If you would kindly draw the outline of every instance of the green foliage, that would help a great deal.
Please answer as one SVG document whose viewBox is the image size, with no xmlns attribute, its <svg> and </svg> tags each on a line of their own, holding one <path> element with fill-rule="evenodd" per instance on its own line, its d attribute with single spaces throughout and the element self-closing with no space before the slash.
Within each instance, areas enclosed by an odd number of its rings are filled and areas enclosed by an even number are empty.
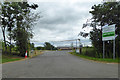
<svg viewBox="0 0 120 80">
<path fill-rule="evenodd" d="M 109 2 L 97 5 L 92 6 L 92 8 L 93 10 L 89 12 L 93 15 L 92 20 L 93 18 L 93 22 L 95 22 L 99 23 L 100 26 L 103 26 L 107 24 L 110 25 L 115 24 L 116 30 L 116 37 L 117 35 L 116 40 L 116 57 L 119 53 L 120 47 L 119 48 L 120 44 L 119 41 L 120 43 L 120 35 L 119 37 L 120 33 L 120 22 L 119 24 L 120 20 L 120 9 L 119 11 L 120 7 L 120 1 L 118 2 Z M 112 48 L 113 42 L 111 41 L 106 41 L 105 45 L 108 45 L 104 48 L 107 48 L 105 49 L 109 51 L 106 51 L 108 57 L 110 57 L 109 54 L 113 52 L 112 49 L 113 51 L 113 46 Z"/>
<path fill-rule="evenodd" d="M 89 32 L 91 33 L 81 32 L 80 35 L 84 37 L 90 36 L 90 41 L 91 39 L 92 44 L 94 47 L 96 51 L 98 56 L 101 57 L 102 53 L 103 46 L 102 37 L 102 30 L 101 30 L 103 26 L 107 24 L 110 25 L 115 24 L 116 30 L 116 57 L 118 57 L 118 55 L 120 52 L 119 53 L 120 47 L 119 48 L 120 44 L 120 22 L 119 24 L 120 20 L 120 2 L 106 2 L 108 3 L 104 3 L 92 6 L 92 11 L 89 12 L 92 14 L 91 23 L 86 22 L 86 24 L 83 24 L 83 28 L 88 27 L 92 27 L 93 29 L 93 30 Z M 105 44 L 105 49 L 106 49 L 105 53 L 105 57 L 108 58 L 112 58 L 113 50 L 113 41 L 106 41 Z"/>
<path fill-rule="evenodd" d="M 95 49 L 97 52 L 98 53 L 102 53 L 102 44 L 103 46 L 102 39 L 102 34 L 101 29 L 99 29 L 95 28 L 95 29 L 92 30 L 94 31 L 90 31 L 90 39 L 92 43 L 95 48 Z"/>
<path fill-rule="evenodd" d="M 28 48 L 28 39 L 29 39 L 28 35 L 29 35 L 25 30 L 21 29 L 20 29 L 16 32 L 13 33 L 16 34 L 15 38 L 14 39 L 16 42 L 17 47 L 18 45 L 18 51 L 20 51 L 20 55 L 23 56 L 24 56 L 25 53 Z"/>
<path fill-rule="evenodd" d="M 92 57 L 97 57 L 95 49 L 92 47 L 83 47 L 82 50 L 82 54 Z"/>
<path fill-rule="evenodd" d="M 45 50 L 56 50 L 56 48 L 48 42 L 45 42 L 44 46 Z"/>
<path fill-rule="evenodd" d="M 31 50 L 35 50 L 34 43 L 30 43 L 30 46 Z"/>
<path fill-rule="evenodd" d="M 39 46 L 35 48 L 38 50 L 44 50 L 46 48 Z"/>
<path fill-rule="evenodd" d="M 10 51 L 12 46 L 11 42 L 12 38 L 14 40 L 17 47 L 16 49 L 19 51 L 21 56 L 24 56 L 26 50 L 29 50 L 30 47 L 29 46 L 30 41 L 29 43 L 30 38 L 34 37 L 33 36 L 32 27 L 35 23 L 40 17 L 39 14 L 35 14 L 31 12 L 31 9 L 35 9 L 39 6 L 37 4 L 33 4 L 31 5 L 27 3 L 29 2 L 6 2 L 1 4 L 2 6 L 2 15 L 0 16 L 2 19 L 2 28 L 1 26 L 2 30 L 4 39 L 5 46 L 7 47 L 6 43 L 5 34 L 6 28 L 8 32 L 8 38 L 10 41 Z"/>
</svg>

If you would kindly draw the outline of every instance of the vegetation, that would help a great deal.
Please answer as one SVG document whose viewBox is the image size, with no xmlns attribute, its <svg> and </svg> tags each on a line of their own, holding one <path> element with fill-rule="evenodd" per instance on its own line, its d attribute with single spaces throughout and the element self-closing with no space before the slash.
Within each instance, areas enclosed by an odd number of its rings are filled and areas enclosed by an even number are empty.
<svg viewBox="0 0 120 80">
<path fill-rule="evenodd" d="M 92 48 L 83 48 L 82 50 L 82 54 L 79 54 L 74 51 L 75 52 L 71 52 L 69 53 L 80 57 L 83 58 L 96 61 L 104 62 L 108 62 L 112 63 L 110 62 L 118 63 L 119 61 L 119 59 L 118 58 L 114 59 L 110 58 L 105 58 L 103 59 L 101 55 L 101 58 L 98 58 L 96 53 L 96 57 L 94 56 L 90 56 L 94 54 L 95 54 L 95 50 Z M 87 54 L 89 55 L 86 55 Z"/>
<path fill-rule="evenodd" d="M 31 50 L 35 50 L 34 43 L 30 43 L 30 48 Z"/>
<path fill-rule="evenodd" d="M 57 48 L 49 43 L 50 42 L 45 42 L 44 45 L 44 47 L 39 46 L 35 48 L 38 50 L 57 50 Z"/>
<path fill-rule="evenodd" d="M 37 49 L 35 50 L 44 50 L 44 47 L 39 46 L 35 48 Z"/>
<path fill-rule="evenodd" d="M 44 45 L 45 50 L 55 50 L 56 48 L 48 42 L 45 42 Z"/>
<path fill-rule="evenodd" d="M 2 21 L 1 27 L 3 34 L 4 41 L 3 46 L 4 49 L 3 50 L 4 53 L 10 53 L 11 55 L 12 51 L 12 47 L 14 51 L 14 48 L 17 53 L 18 51 L 20 56 L 24 56 L 26 50 L 29 51 L 30 47 L 30 41 L 29 41 L 33 36 L 32 28 L 36 21 L 40 18 L 39 14 L 35 14 L 31 12 L 31 9 L 35 9 L 39 6 L 37 4 L 33 4 L 31 5 L 27 3 L 29 2 L 3 2 L 5 3 L 1 3 L 2 8 L 1 11 L 2 12 L 0 16 L 1 19 L 2 17 L 1 23 Z M 9 40 L 9 41 L 6 41 L 6 35 Z M 14 45 L 11 41 L 14 40 L 15 44 Z M 9 35 L 5 34 L 7 30 L 8 34 Z M 7 48 L 9 48 L 9 52 L 8 50 Z"/>
<path fill-rule="evenodd" d="M 11 55 L 7 55 L 3 54 L 2 57 L 2 63 L 4 63 L 14 61 L 22 60 L 23 58 L 16 56 Z"/>
<path fill-rule="evenodd" d="M 82 53 L 81 54 L 91 57 L 99 58 L 103 58 L 103 53 L 98 52 L 100 53 L 98 53 L 96 49 L 97 48 L 91 47 L 83 47 L 82 49 Z M 111 58 L 112 59 L 113 58 L 113 54 L 109 55 L 110 56 L 106 55 L 105 54 L 106 57 L 104 58 Z M 117 57 L 118 59 L 118 56 Z"/>
<path fill-rule="evenodd" d="M 92 14 L 92 18 L 90 20 L 86 20 L 88 21 L 84 24 L 83 23 L 83 28 L 90 27 L 94 28 L 92 29 L 93 30 L 89 32 L 91 33 L 81 32 L 80 31 L 80 35 L 84 37 L 85 37 L 89 36 L 95 51 L 93 52 L 96 52 L 92 55 L 96 56 L 97 53 L 98 56 L 96 57 L 99 57 L 100 58 L 102 54 L 103 45 L 102 38 L 102 27 L 105 25 L 111 25 L 115 24 L 116 30 L 116 37 L 115 35 L 116 39 L 116 57 L 118 57 L 118 55 L 120 52 L 119 53 L 120 47 L 119 48 L 120 44 L 120 22 L 119 24 L 120 20 L 120 2 L 106 2 L 104 3 L 92 6 L 92 11 L 89 12 Z M 113 50 L 113 41 L 105 41 L 105 58 L 112 58 Z"/>
</svg>

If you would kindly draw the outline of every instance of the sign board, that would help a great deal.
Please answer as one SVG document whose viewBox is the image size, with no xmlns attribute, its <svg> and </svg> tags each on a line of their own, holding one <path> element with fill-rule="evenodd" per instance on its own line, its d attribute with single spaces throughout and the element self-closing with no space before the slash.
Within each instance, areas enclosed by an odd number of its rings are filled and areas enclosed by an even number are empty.
<svg viewBox="0 0 120 80">
<path fill-rule="evenodd" d="M 113 40 L 115 39 L 115 25 L 106 25 L 102 27 L 102 41 Z"/>
<path fill-rule="evenodd" d="M 84 45 L 80 45 L 80 48 L 84 47 L 82 46 Z"/>
<path fill-rule="evenodd" d="M 76 53 L 79 53 L 79 49 L 78 50 L 77 48 Z"/>
</svg>

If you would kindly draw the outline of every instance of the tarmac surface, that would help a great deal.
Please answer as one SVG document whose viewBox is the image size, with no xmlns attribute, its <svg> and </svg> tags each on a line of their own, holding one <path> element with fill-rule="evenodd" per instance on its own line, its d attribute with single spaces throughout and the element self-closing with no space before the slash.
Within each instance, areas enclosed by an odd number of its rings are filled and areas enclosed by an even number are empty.
<svg viewBox="0 0 120 80">
<path fill-rule="evenodd" d="M 114 64 L 104 63 L 96 62 L 84 59 L 74 55 L 67 53 L 71 51 L 45 51 L 44 53 L 35 57 L 21 61 L 14 62 L 10 63 L 6 63 L 2 65 L 2 77 L 5 78 L 118 78 L 118 64 Z"/>
</svg>

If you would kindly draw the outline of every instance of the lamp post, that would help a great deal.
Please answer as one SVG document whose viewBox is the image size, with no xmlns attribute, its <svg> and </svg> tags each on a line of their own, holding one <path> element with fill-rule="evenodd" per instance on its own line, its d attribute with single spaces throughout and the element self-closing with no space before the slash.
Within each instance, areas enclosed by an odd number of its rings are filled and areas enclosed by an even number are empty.
<svg viewBox="0 0 120 80">
<path fill-rule="evenodd" d="M 81 50 L 82 52 L 81 47 L 80 39 L 78 39 L 79 41 L 79 52 L 81 55 Z"/>
</svg>

